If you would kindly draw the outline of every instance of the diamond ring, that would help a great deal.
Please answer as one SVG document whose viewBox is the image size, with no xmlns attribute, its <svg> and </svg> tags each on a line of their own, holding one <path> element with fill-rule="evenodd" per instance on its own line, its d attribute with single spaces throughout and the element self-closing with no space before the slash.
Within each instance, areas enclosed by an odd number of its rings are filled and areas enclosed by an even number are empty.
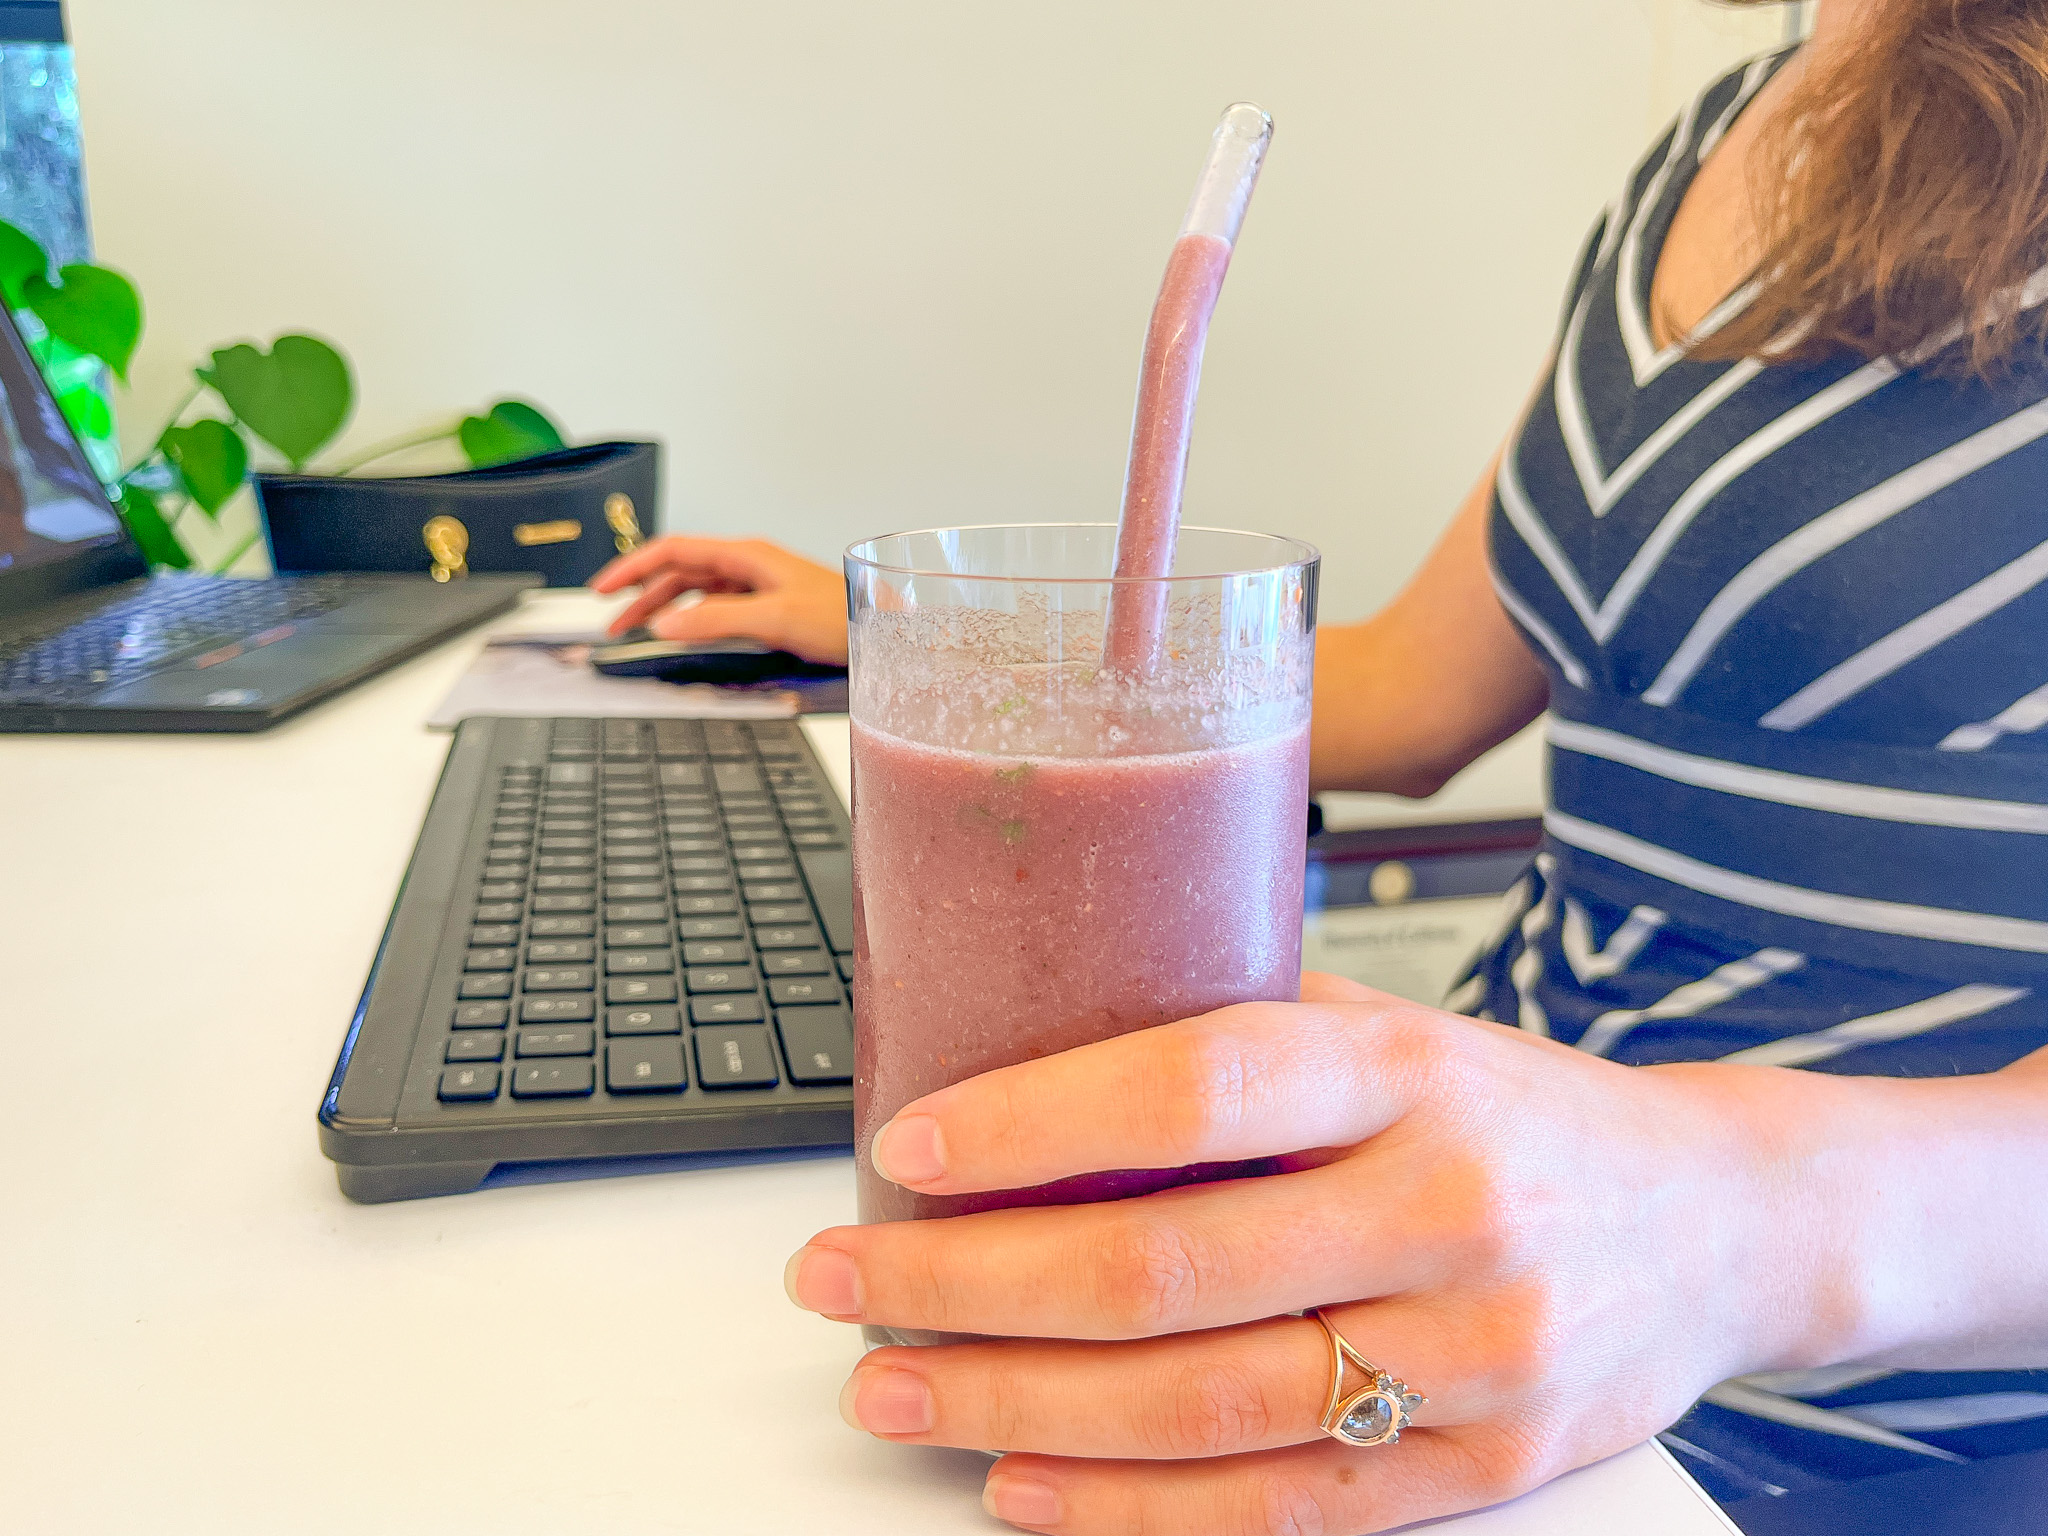
<svg viewBox="0 0 2048 1536">
<path fill-rule="evenodd" d="M 1330 1348 L 1330 1385 L 1328 1403 L 1319 1427 L 1331 1437 L 1349 1446 L 1368 1447 L 1395 1443 L 1410 1422 L 1413 1410 L 1425 1404 L 1428 1399 L 1370 1363 L 1347 1341 L 1320 1308 L 1307 1313 L 1322 1327 Z M 1347 1393 L 1343 1386 L 1347 1361 L 1364 1373 L 1364 1384 Z"/>
</svg>

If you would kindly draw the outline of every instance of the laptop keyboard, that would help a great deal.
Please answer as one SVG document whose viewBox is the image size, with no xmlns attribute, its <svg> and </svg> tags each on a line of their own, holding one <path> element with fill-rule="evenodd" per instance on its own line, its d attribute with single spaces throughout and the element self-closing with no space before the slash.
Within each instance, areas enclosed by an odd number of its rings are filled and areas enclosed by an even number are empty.
<svg viewBox="0 0 2048 1536">
<path fill-rule="evenodd" d="M 847 1000 L 850 952 L 850 888 L 811 889 L 800 866 L 805 857 L 845 850 L 844 825 L 794 723 L 560 719 L 553 722 L 545 761 L 500 766 L 486 792 L 490 804 L 452 1007 L 431 1019 L 435 1098 L 446 1107 L 556 1100 L 614 1104 L 728 1094 L 735 1090 L 842 1085 L 852 1081 L 852 1035 Z"/>
<path fill-rule="evenodd" d="M 0 645 L 0 702 L 50 703 L 74 700 L 140 677 L 176 661 L 330 611 L 361 590 L 347 578 L 320 576 L 258 580 L 164 573 L 137 592 L 51 634 L 25 636 Z"/>
</svg>

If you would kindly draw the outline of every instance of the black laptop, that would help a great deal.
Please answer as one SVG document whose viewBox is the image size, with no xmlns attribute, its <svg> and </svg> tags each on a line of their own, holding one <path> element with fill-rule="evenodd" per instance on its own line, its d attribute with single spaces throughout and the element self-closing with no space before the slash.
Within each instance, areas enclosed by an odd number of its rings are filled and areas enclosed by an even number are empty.
<svg viewBox="0 0 2048 1536">
<path fill-rule="evenodd" d="M 535 575 L 480 575 L 437 584 L 424 571 L 417 577 L 356 574 L 247 579 L 181 574 L 151 576 L 7 314 L 0 304 L 0 732 L 251 731 L 262 729 L 513 604 L 521 591 L 542 584 Z"/>
</svg>

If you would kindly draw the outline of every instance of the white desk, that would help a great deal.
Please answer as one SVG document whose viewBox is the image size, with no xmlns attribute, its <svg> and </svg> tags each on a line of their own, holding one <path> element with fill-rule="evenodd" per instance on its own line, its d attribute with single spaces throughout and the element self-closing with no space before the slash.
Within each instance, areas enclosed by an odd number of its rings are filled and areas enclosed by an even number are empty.
<svg viewBox="0 0 2048 1536">
<path fill-rule="evenodd" d="M 755 1533 L 861 1536 L 992 1531 L 977 1502 L 985 1458 L 892 1446 L 845 1429 L 833 1404 L 859 1346 L 851 1331 L 790 1308 L 779 1286 L 784 1259 L 814 1230 L 853 1217 L 851 1170 L 842 1158 L 528 1187 L 368 1208 L 345 1202 L 315 1144 L 314 1114 L 447 744 L 418 725 L 477 648 L 470 636 L 258 738 L 0 738 L 0 947 L 4 947 L 0 1140 L 10 1174 L 0 1192 L 0 1529 L 43 1536 L 284 1536 Z M 1644 1447 L 1455 1527 L 1464 1536 L 1708 1536 L 1730 1530 L 1658 1454 Z M 587 622 L 580 599 L 545 601 L 543 628 Z"/>
</svg>

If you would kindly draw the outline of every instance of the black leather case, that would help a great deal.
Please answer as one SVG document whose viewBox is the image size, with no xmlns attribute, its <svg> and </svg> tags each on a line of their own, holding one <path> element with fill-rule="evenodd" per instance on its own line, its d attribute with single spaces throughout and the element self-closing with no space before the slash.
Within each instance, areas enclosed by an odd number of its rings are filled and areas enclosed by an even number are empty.
<svg viewBox="0 0 2048 1536">
<path fill-rule="evenodd" d="M 650 533 L 658 504 L 658 445 L 650 442 L 609 442 L 562 449 L 503 465 L 428 476 L 355 478 L 262 473 L 254 478 L 273 569 L 282 574 L 347 571 L 426 573 L 444 581 L 468 572 L 538 572 L 550 586 L 580 585 L 612 557 L 636 547 Z"/>
</svg>

